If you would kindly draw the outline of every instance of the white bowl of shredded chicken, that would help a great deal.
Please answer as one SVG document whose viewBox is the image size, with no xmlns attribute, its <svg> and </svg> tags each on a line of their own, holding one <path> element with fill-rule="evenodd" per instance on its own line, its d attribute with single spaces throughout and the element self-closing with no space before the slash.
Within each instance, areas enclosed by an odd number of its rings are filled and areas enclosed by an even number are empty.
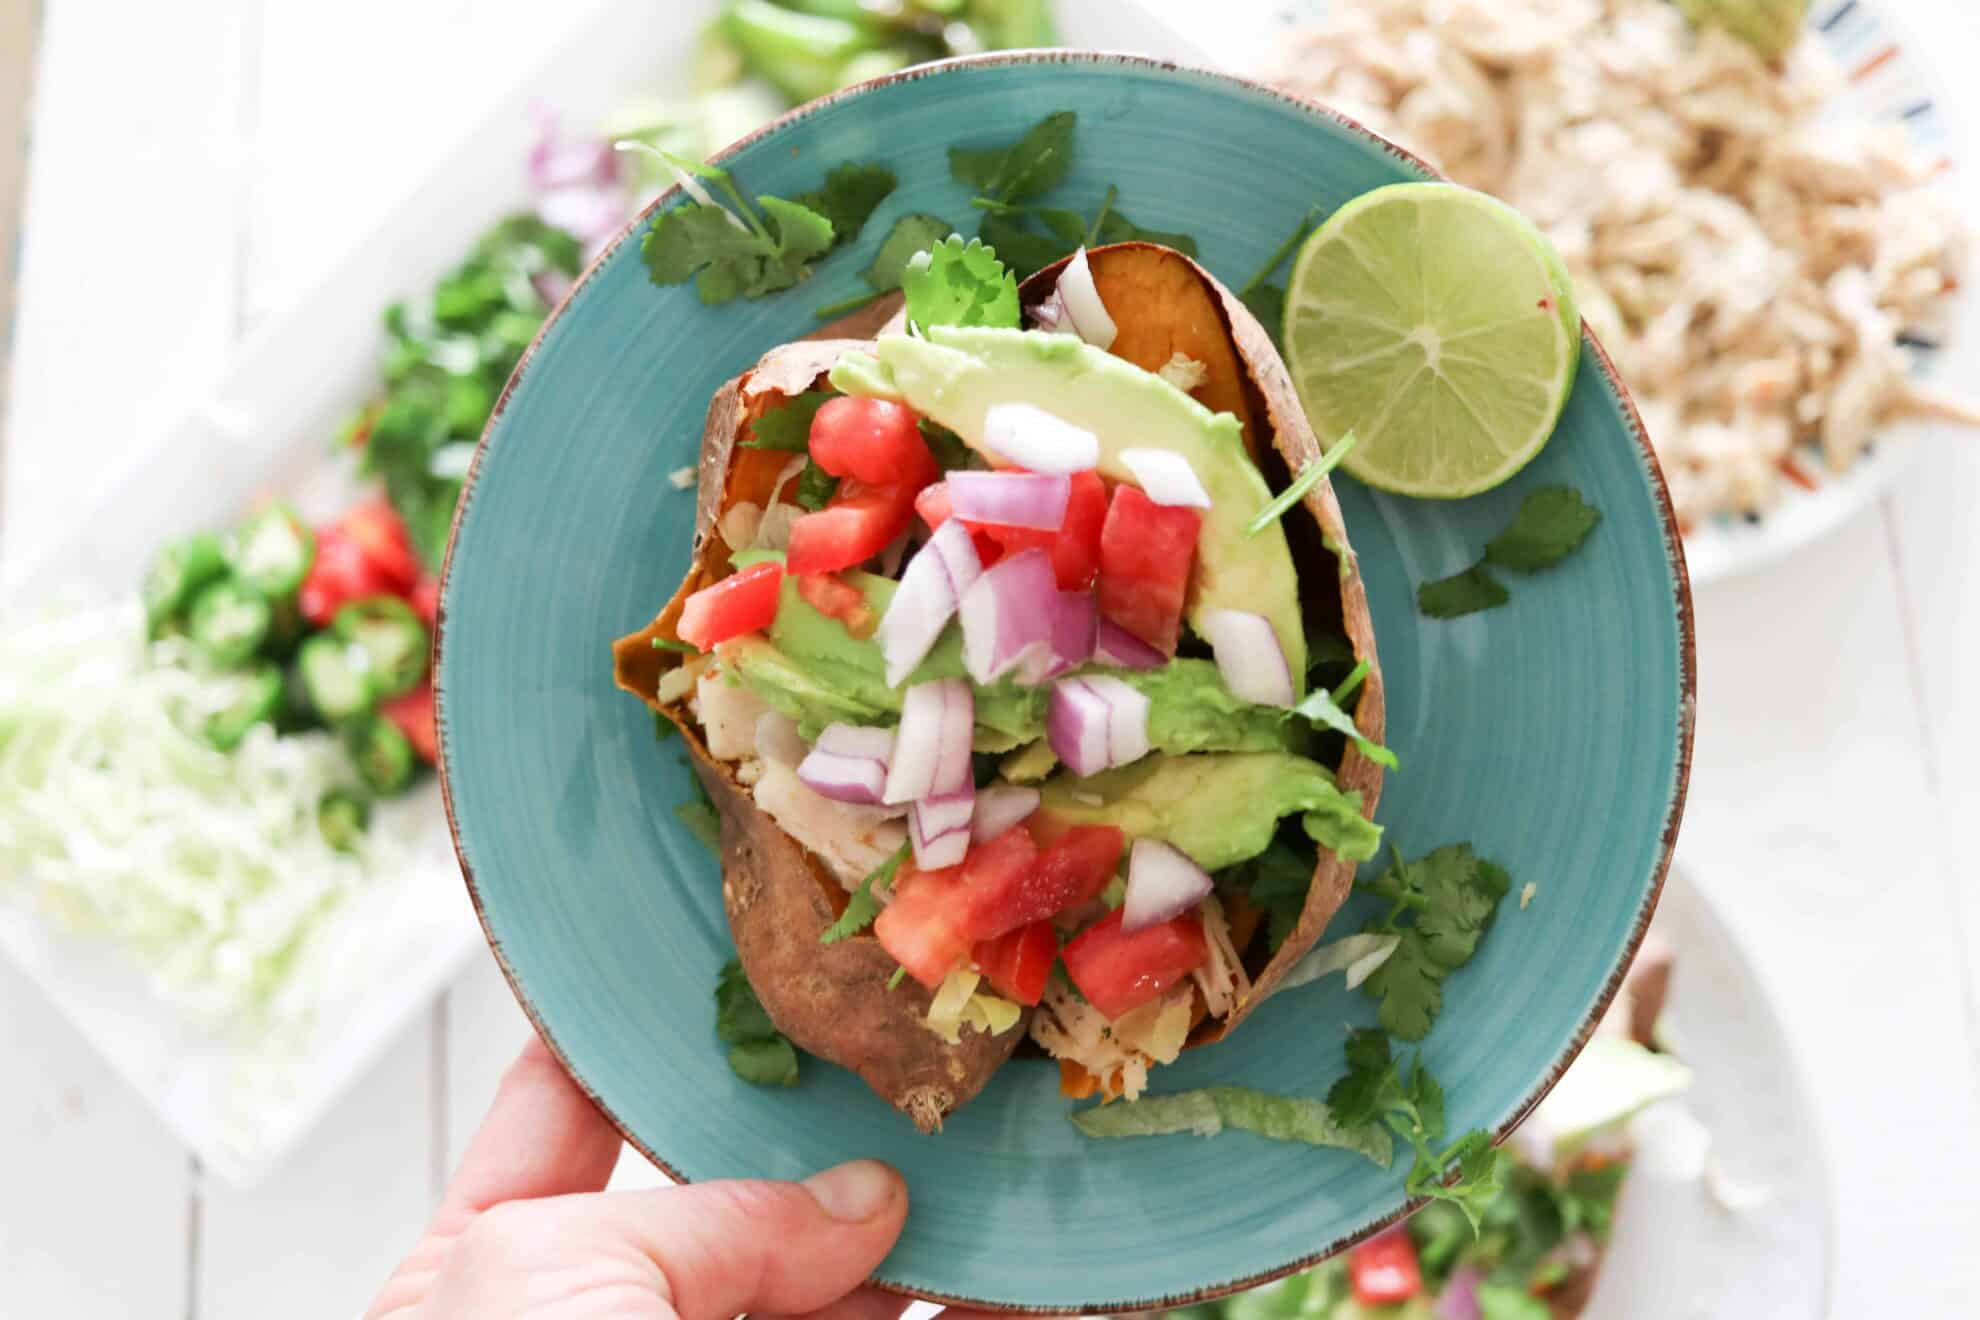
<svg viewBox="0 0 1980 1320">
<path fill-rule="evenodd" d="M 1910 433 L 1932 422 L 1980 425 L 1980 407 L 1934 387 L 1973 307 L 1959 296 L 1968 235 L 1943 181 L 1951 162 L 1937 101 L 1884 17 L 1865 5 L 1816 0 L 1801 41 L 1772 62 L 1720 29 L 1694 29 L 1668 0 L 1338 0 L 1304 5 L 1264 73 L 1278 87 L 1325 102 L 1412 150 L 1456 180 L 1508 199 L 1548 232 L 1571 270 L 1584 315 L 1632 391 L 1664 469 L 1696 582 L 1732 574 L 1808 543 L 1868 504 L 1916 448 Z"/>
</svg>

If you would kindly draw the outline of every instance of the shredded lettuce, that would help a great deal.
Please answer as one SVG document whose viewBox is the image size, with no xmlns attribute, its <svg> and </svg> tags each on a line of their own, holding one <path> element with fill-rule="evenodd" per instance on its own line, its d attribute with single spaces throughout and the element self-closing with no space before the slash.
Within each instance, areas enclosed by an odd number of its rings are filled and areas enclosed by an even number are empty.
<svg viewBox="0 0 1980 1320">
<path fill-rule="evenodd" d="M 1394 1156 L 1391 1134 L 1375 1123 L 1346 1128 L 1336 1122 L 1326 1104 L 1316 1100 L 1274 1094 L 1241 1087 L 1219 1086 L 1142 1099 L 1130 1103 L 1101 1105 L 1073 1113 L 1069 1117 L 1082 1134 L 1092 1138 L 1116 1138 L 1189 1133 L 1208 1137 L 1233 1127 L 1275 1140 L 1351 1150 L 1386 1168 Z"/>
<path fill-rule="evenodd" d="M 335 916 L 362 891 L 413 873 L 412 838 L 404 816 L 367 831 L 352 854 L 332 848 L 317 825 L 317 805 L 328 791 L 355 787 L 355 774 L 333 734 L 278 735 L 257 725 L 233 752 L 219 752 L 198 732 L 207 716 L 236 701 L 241 675 L 202 673 L 182 640 L 144 644 L 142 615 L 134 604 L 116 609 L 68 610 L 25 624 L 11 621 L 0 639 L 0 896 L 26 902 L 61 926 L 114 941 L 195 1022 L 247 1036 L 306 1023 L 352 952 L 332 930 Z"/>
<path fill-rule="evenodd" d="M 925 1021 L 927 1028 L 952 1045 L 960 1044 L 962 1028 L 973 1028 L 993 1036 L 999 1035 L 1015 1026 L 1021 1017 L 1022 1010 L 1016 1003 L 976 990 L 982 979 L 977 971 L 959 967 L 950 973 L 932 999 Z"/>
<path fill-rule="evenodd" d="M 1338 971 L 1346 972 L 1348 989 L 1356 989 L 1391 956 L 1401 941 L 1400 935 L 1393 933 L 1364 932 L 1314 947 L 1296 963 L 1280 981 L 1274 992 L 1298 988 Z"/>
</svg>

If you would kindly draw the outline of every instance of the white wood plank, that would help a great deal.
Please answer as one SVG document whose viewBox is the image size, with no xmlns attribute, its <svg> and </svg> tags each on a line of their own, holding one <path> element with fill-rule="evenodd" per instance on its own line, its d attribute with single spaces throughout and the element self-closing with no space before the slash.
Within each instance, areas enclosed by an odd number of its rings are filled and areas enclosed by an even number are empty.
<svg viewBox="0 0 1980 1320">
<path fill-rule="evenodd" d="M 84 492 L 134 444 L 180 410 L 216 375 L 234 338 L 236 306 L 237 193 L 241 183 L 239 23 L 245 0 L 220 0 L 196 6 L 117 6 L 62 0 L 47 4 L 24 214 L 17 327 L 6 433 L 9 451 L 0 544 L 17 548 L 61 529 L 75 502 L 62 492 Z"/>
<path fill-rule="evenodd" d="M 5 1155 L 0 1157 L 0 1311 L 11 1316 L 56 1316 L 79 1320 L 182 1313 L 188 1288 L 188 1159 L 176 1141 L 145 1105 L 7 962 L 0 963 L 0 1131 L 5 1133 Z"/>
<path fill-rule="evenodd" d="M 1759 576 L 1699 593 L 1700 722 L 1684 848 L 1724 906 L 1780 1002 L 1820 1106 L 1837 1191 L 1839 1260 L 1835 1315 L 1957 1314 L 1954 1298 L 1980 1296 L 1980 1261 L 1961 1245 L 1980 1232 L 1980 1218 L 1962 1180 L 1946 1172 L 1980 1167 L 1973 1117 L 1980 1105 L 1960 984 L 1964 950 L 1936 836 L 1940 813 L 1930 791 L 1885 528 L 1874 514 L 1855 521 L 1829 542 Z M 1934 1259 L 1933 1269 L 1893 1273 L 1890 1260 Z"/>
<path fill-rule="evenodd" d="M 421 1232 L 432 1206 L 432 1082 L 429 1035 L 417 1031 L 402 1038 L 282 1169 L 250 1192 L 209 1183 L 203 1194 L 196 1284 L 199 1320 L 263 1320 L 274 1315 L 300 1320 L 345 1320 L 357 1314 Z"/>
</svg>

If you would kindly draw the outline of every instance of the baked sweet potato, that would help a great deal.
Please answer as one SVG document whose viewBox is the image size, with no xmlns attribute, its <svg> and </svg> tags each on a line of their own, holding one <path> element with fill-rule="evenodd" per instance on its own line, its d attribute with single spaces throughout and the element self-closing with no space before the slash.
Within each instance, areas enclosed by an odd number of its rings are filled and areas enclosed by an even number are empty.
<svg viewBox="0 0 1980 1320">
<path fill-rule="evenodd" d="M 885 988 L 896 962 L 867 934 L 823 947 L 818 937 L 846 905 L 844 887 L 765 813 L 727 765 L 711 756 L 685 700 L 662 699 L 664 675 L 685 662 L 681 652 L 653 646 L 654 639 L 672 640 L 687 597 L 730 572 L 730 549 L 717 531 L 718 520 L 741 501 L 766 504 L 790 456 L 740 446 L 765 412 L 817 385 L 843 355 L 862 348 L 898 310 L 898 300 L 876 305 L 812 338 L 778 348 L 718 392 L 709 409 L 701 457 L 696 529 L 690 568 L 676 593 L 650 626 L 614 644 L 617 681 L 679 725 L 693 765 L 723 817 L 724 902 L 744 969 L 774 1023 L 802 1049 L 852 1069 L 926 1131 L 978 1092 L 1025 1035 L 1023 1026 L 994 1036 L 965 1029 L 958 1045 L 948 1045 L 923 1024 L 931 996 L 911 980 Z M 1197 265 L 1169 249 L 1125 243 L 1089 253 L 1097 287 L 1122 329 L 1112 352 L 1152 372 L 1181 355 L 1202 372 L 1191 393 L 1209 408 L 1237 416 L 1254 459 L 1275 488 L 1321 453 L 1270 338 L 1238 300 Z M 1330 485 L 1322 480 L 1285 524 L 1300 579 L 1307 628 L 1340 632 L 1373 667 L 1375 651 L 1365 592 Z M 1296 928 L 1227 1018 L 1200 1023 L 1192 1043 L 1216 1040 L 1254 1007 L 1319 936 L 1348 893 L 1353 865 L 1324 853 Z M 1373 814 L 1382 770 L 1350 747 L 1337 771 L 1341 787 L 1361 792 L 1365 811 Z M 1380 668 L 1371 668 L 1355 710 L 1362 730 L 1379 742 L 1384 729 Z M 1021 292 L 1028 307 L 1048 296 L 1060 269 L 1053 266 L 1026 283 Z M 1233 911 L 1233 927 L 1256 930 L 1255 916 Z"/>
</svg>

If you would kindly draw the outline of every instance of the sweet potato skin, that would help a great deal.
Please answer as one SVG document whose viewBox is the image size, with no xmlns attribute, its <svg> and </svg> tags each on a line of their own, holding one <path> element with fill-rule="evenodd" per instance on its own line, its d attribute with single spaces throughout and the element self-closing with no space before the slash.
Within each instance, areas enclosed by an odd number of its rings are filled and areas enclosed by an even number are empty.
<svg viewBox="0 0 1980 1320">
<path fill-rule="evenodd" d="M 1172 249 L 1144 243 L 1126 243 L 1088 250 L 1096 287 L 1121 330 L 1109 352 L 1156 372 L 1178 351 L 1205 365 L 1207 377 L 1191 395 L 1212 409 L 1233 412 L 1244 426 L 1247 446 L 1269 478 L 1279 484 L 1323 455 L 1272 337 L 1230 289 L 1196 263 Z M 1302 502 L 1311 524 L 1286 519 L 1309 623 L 1341 629 L 1358 657 L 1371 665 L 1353 713 L 1364 735 L 1380 744 L 1385 732 L 1384 690 L 1366 592 L 1330 480 L 1322 479 Z M 1316 942 L 1351 890 L 1355 864 L 1323 851 L 1296 927 L 1225 1020 L 1204 1022 L 1191 1043 L 1218 1040 L 1241 1022 Z M 1383 770 L 1350 744 L 1335 773 L 1341 788 L 1361 793 L 1364 814 L 1372 818 L 1379 800 Z M 1021 286 L 1021 302 L 1028 310 L 1047 299 L 1067 263 L 1063 260 L 1036 273 Z"/>
</svg>

